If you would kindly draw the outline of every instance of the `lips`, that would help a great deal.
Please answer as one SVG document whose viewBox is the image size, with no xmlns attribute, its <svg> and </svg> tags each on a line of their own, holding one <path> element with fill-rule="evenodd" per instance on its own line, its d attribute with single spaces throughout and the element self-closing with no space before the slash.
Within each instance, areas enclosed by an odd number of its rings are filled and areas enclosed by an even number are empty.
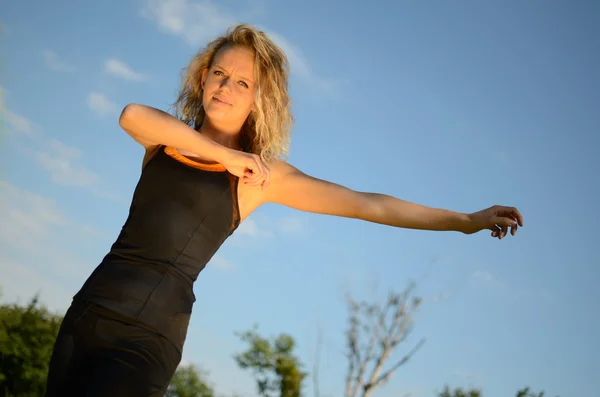
<svg viewBox="0 0 600 397">
<path fill-rule="evenodd" d="M 213 96 L 213 100 L 218 103 L 221 104 L 231 106 L 231 104 L 224 100 L 220 98 L 215 96 L 214 98 Z"/>
</svg>

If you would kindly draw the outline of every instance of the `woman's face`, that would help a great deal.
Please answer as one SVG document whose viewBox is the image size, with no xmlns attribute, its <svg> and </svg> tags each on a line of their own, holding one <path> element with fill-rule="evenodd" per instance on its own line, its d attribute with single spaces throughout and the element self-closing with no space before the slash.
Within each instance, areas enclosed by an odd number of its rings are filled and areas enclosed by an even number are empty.
<svg viewBox="0 0 600 397">
<path fill-rule="evenodd" d="M 248 49 L 241 47 L 223 47 L 216 55 L 209 69 L 204 70 L 202 77 L 203 97 L 203 106 L 207 116 L 214 126 L 230 130 L 235 129 L 240 130 L 254 106 L 254 100 L 257 87 L 254 74 L 254 54 Z"/>
</svg>

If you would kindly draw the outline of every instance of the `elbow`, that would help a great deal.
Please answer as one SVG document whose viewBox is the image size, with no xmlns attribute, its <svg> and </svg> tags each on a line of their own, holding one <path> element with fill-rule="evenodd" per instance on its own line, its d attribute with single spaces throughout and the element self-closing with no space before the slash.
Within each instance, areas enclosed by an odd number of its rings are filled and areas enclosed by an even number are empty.
<svg viewBox="0 0 600 397">
<path fill-rule="evenodd" d="M 122 111 L 119 118 L 119 123 L 120 127 L 129 132 L 132 126 L 138 118 L 140 111 L 143 106 L 135 103 L 132 103 L 125 106 Z"/>
<path fill-rule="evenodd" d="M 379 199 L 379 195 L 371 193 L 360 192 L 360 200 L 358 200 L 358 205 L 356 209 L 356 213 L 354 217 L 358 219 L 370 222 L 381 222 L 383 215 L 383 207 Z"/>
</svg>

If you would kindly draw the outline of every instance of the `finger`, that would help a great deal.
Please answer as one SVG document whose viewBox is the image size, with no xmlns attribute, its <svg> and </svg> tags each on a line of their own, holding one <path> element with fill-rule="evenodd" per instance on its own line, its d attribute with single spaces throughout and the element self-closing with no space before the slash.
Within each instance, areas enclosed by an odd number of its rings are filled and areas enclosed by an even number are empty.
<svg viewBox="0 0 600 397">
<path fill-rule="evenodd" d="M 243 180 L 244 184 L 249 185 L 251 185 L 255 183 L 256 178 L 256 174 L 251 171 L 246 171 L 244 174 Z"/>
<path fill-rule="evenodd" d="M 245 183 L 250 186 L 255 186 L 259 184 L 260 184 L 260 180 L 258 176 L 257 175 L 259 174 L 253 174 L 253 175 L 246 179 Z"/>
<path fill-rule="evenodd" d="M 512 218 L 516 221 L 518 225 L 522 227 L 523 225 L 523 217 L 517 208 L 513 207 L 501 207 L 500 211 L 499 211 L 498 215 L 504 216 L 508 216 Z"/>
<path fill-rule="evenodd" d="M 251 186 L 258 186 L 262 184 L 264 179 L 264 177 L 260 172 L 256 172 L 247 180 L 247 184 Z"/>
<path fill-rule="evenodd" d="M 269 169 L 263 160 L 259 157 L 257 157 L 257 161 L 260 167 L 261 167 L 261 171 L 264 177 L 266 178 L 269 172 Z"/>
<path fill-rule="evenodd" d="M 266 176 L 261 186 L 262 186 L 262 189 L 266 189 L 269 186 L 270 182 L 270 171 L 267 167 L 266 172 Z"/>
<path fill-rule="evenodd" d="M 248 185 L 256 185 L 258 180 L 260 179 L 260 168 L 258 164 L 256 162 L 254 158 L 251 158 L 251 159 L 246 166 L 247 170 L 245 174 L 244 183 Z"/>
<path fill-rule="evenodd" d="M 257 155 L 257 164 L 260 168 L 260 179 L 259 177 L 258 182 L 264 189 L 266 181 L 267 185 L 270 177 L 270 173 L 268 168 L 264 162 Z"/>
<path fill-rule="evenodd" d="M 515 226 L 511 227 L 511 235 L 514 236 L 515 236 L 516 233 L 519 227 L 518 224 L 515 224 Z"/>
<path fill-rule="evenodd" d="M 491 231 L 491 236 L 495 238 L 498 237 L 499 237 L 500 232 L 500 228 L 495 225 L 491 227 L 492 233 Z"/>
<path fill-rule="evenodd" d="M 516 218 L 518 225 L 522 227 L 523 225 L 523 217 L 519 211 L 518 210 L 518 209 L 513 207 L 513 213 Z"/>
<path fill-rule="evenodd" d="M 509 216 L 514 219 L 519 226 L 523 226 L 523 218 L 521 214 L 516 207 L 507 207 L 506 211 L 508 216 Z"/>
<path fill-rule="evenodd" d="M 508 232 L 508 226 L 502 226 L 499 238 L 501 239 L 506 236 L 506 235 Z"/>
<path fill-rule="evenodd" d="M 254 169 L 252 169 L 252 170 L 248 172 L 246 176 L 247 180 L 247 182 L 255 183 L 258 178 L 260 177 L 260 173 L 258 170 Z"/>
<path fill-rule="evenodd" d="M 506 216 L 497 216 L 492 219 L 492 220 L 494 224 L 500 226 L 501 228 L 504 227 L 512 227 L 518 224 L 517 223 L 517 222 L 510 217 Z"/>
<path fill-rule="evenodd" d="M 265 174 L 264 168 L 260 160 L 261 159 L 256 158 L 254 159 L 255 165 L 255 172 L 253 182 L 255 184 L 262 184 L 263 180 L 264 180 Z"/>
</svg>

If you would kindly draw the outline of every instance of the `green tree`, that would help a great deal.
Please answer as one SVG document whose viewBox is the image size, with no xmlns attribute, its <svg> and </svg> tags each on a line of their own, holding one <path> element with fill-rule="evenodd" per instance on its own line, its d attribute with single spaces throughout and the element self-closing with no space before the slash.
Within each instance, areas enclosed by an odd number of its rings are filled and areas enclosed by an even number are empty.
<svg viewBox="0 0 600 397">
<path fill-rule="evenodd" d="M 199 369 L 196 365 L 186 365 L 184 366 L 179 366 L 171 381 L 166 394 L 165 397 L 214 397 L 215 393 L 212 386 L 208 383 L 208 373 Z"/>
<path fill-rule="evenodd" d="M 16 304 L 0 304 L 0 395 L 25 397 L 32 396 L 40 396 L 44 394 L 49 362 L 62 317 L 51 313 L 44 307 L 38 304 L 38 298 L 36 295 L 27 306 L 20 306 Z"/>
<path fill-rule="evenodd" d="M 248 349 L 244 352 L 233 356 L 240 368 L 249 370 L 255 375 L 259 395 L 265 397 L 300 397 L 302 393 L 303 383 L 307 374 L 301 370 L 302 364 L 294 353 L 295 341 L 290 335 L 282 334 L 270 340 L 259 335 L 255 326 L 252 330 L 237 334 L 241 340 L 248 344 Z"/>
<path fill-rule="evenodd" d="M 468 389 L 456 388 L 452 390 L 446 385 L 442 392 L 438 393 L 438 397 L 484 397 L 481 391 L 477 389 Z M 539 392 L 535 392 L 531 391 L 530 387 L 526 387 L 517 391 L 516 397 L 544 397 L 545 393 L 543 391 Z"/>
<path fill-rule="evenodd" d="M 542 397 L 546 396 L 544 391 L 537 392 L 533 392 L 529 386 L 527 386 L 517 392 L 516 397 Z"/>
<path fill-rule="evenodd" d="M 443 391 L 438 394 L 438 397 L 482 397 L 481 391 L 476 389 L 467 389 L 467 390 L 460 388 L 456 388 L 452 391 L 446 384 Z"/>
</svg>

